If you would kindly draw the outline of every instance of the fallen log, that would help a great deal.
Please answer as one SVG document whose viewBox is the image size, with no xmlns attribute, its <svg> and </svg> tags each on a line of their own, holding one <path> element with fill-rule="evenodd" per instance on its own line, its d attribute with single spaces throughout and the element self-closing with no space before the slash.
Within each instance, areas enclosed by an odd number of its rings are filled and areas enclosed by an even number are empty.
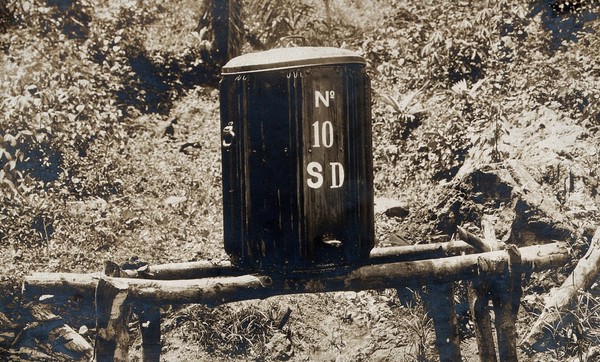
<svg viewBox="0 0 600 362">
<path fill-rule="evenodd" d="M 259 275 L 181 280 L 156 280 L 103 277 L 106 281 L 127 289 L 130 298 L 158 304 L 184 304 L 197 303 L 213 306 L 236 301 L 269 297 L 274 295 L 390 288 L 394 288 L 400 285 L 418 286 L 477 277 L 479 266 L 483 261 L 494 270 L 505 270 L 509 257 L 505 251 L 495 251 L 487 253 L 449 257 L 445 258 L 362 266 L 346 274 L 338 275 L 319 274 L 310 276 L 289 277 L 282 275 L 271 276 Z M 554 243 L 540 246 L 525 247 L 520 249 L 523 271 L 539 271 L 563 265 L 570 259 L 565 243 Z M 65 291 L 65 274 L 35 274 L 25 278 L 24 291 L 30 297 L 35 296 L 34 290 L 46 294 L 57 294 L 59 290 L 50 291 L 48 287 L 54 285 Z M 98 282 L 98 277 L 80 274 L 77 278 L 69 277 L 80 286 L 85 282 L 87 290 L 93 293 Z"/>
<path fill-rule="evenodd" d="M 83 337 L 69 326 L 67 324 L 63 324 L 63 325 L 57 328 L 50 333 L 50 337 L 56 340 L 60 340 L 64 341 L 64 348 L 70 351 L 80 358 L 90 358 L 92 354 L 92 347 L 90 343 Z"/>
<path fill-rule="evenodd" d="M 572 272 L 558 289 L 553 290 L 546 299 L 544 308 L 541 314 L 529 332 L 525 337 L 522 342 L 525 347 L 537 350 L 541 348 L 540 343 L 546 333 L 552 330 L 560 329 L 572 322 L 565 312 L 572 306 L 579 292 L 589 289 L 596 279 L 600 270 L 600 228 L 598 228 L 593 236 L 587 253 L 581 258 Z"/>
<path fill-rule="evenodd" d="M 68 359 L 82 360 L 86 360 L 92 357 L 93 348 L 88 341 L 68 325 L 64 323 L 63 319 L 52 311 L 50 306 L 46 304 L 33 304 L 28 307 L 31 314 L 32 322 L 27 325 L 19 334 L 12 343 L 13 347 L 16 346 L 20 347 L 42 343 L 46 344 L 49 350 Z"/>
</svg>

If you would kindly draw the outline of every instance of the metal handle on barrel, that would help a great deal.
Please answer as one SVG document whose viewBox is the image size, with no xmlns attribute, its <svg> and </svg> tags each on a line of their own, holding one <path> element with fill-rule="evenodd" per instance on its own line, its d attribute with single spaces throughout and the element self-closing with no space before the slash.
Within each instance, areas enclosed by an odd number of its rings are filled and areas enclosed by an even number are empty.
<svg viewBox="0 0 600 362">
<path fill-rule="evenodd" d="M 223 128 L 223 138 L 222 143 L 223 147 L 228 148 L 233 144 L 235 137 L 235 133 L 233 129 L 233 122 L 229 122 L 227 126 Z"/>
</svg>

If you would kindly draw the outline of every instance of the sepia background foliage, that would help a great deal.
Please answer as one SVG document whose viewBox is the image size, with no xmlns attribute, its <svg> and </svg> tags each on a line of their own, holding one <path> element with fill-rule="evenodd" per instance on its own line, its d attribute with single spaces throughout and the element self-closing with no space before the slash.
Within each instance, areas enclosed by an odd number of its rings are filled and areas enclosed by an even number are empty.
<svg viewBox="0 0 600 362">
<path fill-rule="evenodd" d="M 30 358 L 13 342 L 28 320 L 18 301 L 20 277 L 33 271 L 89 272 L 102 270 L 104 261 L 158 263 L 227 258 L 223 250 L 218 96 L 219 68 L 230 56 L 282 46 L 281 37 L 300 34 L 312 45 L 350 48 L 365 58 L 372 81 L 375 183 L 376 198 L 400 199 L 410 210 L 409 216 L 391 217 L 377 213 L 377 235 L 381 246 L 449 240 L 448 231 L 439 229 L 442 195 L 464 167 L 518 160 L 528 168 L 546 197 L 559 204 L 562 212 L 583 231 L 598 225 L 600 154 L 600 6 L 597 0 L 490 0 L 486 1 L 314 0 L 165 1 L 161 0 L 0 0 L 0 285 L 4 292 L 0 299 L 0 354 Z M 396 360 L 435 360 L 431 324 L 416 293 L 389 291 L 285 297 L 253 303 L 238 303 L 214 309 L 194 307 L 165 311 L 163 351 L 170 360 L 203 358 L 229 360 Z M 523 359 L 540 360 L 572 358 L 600 340 L 599 284 L 580 296 L 576 329 L 556 332 L 549 351 Z M 539 314 L 544 294 L 564 279 L 564 273 L 535 275 L 523 301 L 522 331 Z M 290 306 L 294 311 L 288 326 L 277 328 L 280 316 Z M 472 341 L 473 331 L 465 315 L 463 337 Z M 63 359 L 50 345 L 44 352 Z M 462 221 L 478 228 L 477 218 Z M 495 213 L 488 205 L 476 213 Z M 92 341 L 93 331 L 82 334 Z M 92 327 L 87 320 L 74 322 Z"/>
</svg>

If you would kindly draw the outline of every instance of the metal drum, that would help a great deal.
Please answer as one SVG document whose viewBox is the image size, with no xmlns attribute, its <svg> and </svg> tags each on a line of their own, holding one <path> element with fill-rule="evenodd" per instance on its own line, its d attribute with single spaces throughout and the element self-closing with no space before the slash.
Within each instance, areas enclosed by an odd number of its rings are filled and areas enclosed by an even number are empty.
<svg viewBox="0 0 600 362">
<path fill-rule="evenodd" d="M 248 54 L 234 58 L 223 67 L 221 89 L 222 168 L 224 213 L 224 243 L 234 265 L 244 269 L 286 273 L 345 269 L 354 266 L 367 258 L 374 244 L 373 182 L 371 132 L 370 83 L 363 58 L 348 50 L 324 47 L 293 47 Z"/>
</svg>

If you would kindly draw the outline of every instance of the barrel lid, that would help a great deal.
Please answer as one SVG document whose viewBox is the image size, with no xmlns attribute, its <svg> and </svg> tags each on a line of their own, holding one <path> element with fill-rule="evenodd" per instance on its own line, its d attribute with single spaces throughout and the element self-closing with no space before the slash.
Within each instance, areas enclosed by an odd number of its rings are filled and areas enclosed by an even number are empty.
<svg viewBox="0 0 600 362">
<path fill-rule="evenodd" d="M 310 47 L 305 46 L 301 47 L 278 48 L 260 52 L 250 53 L 233 58 L 221 69 L 224 75 L 284 69 L 324 65 L 343 64 L 353 63 L 354 64 L 365 64 L 365 59 L 352 51 L 344 49 L 329 47 Z"/>
</svg>

